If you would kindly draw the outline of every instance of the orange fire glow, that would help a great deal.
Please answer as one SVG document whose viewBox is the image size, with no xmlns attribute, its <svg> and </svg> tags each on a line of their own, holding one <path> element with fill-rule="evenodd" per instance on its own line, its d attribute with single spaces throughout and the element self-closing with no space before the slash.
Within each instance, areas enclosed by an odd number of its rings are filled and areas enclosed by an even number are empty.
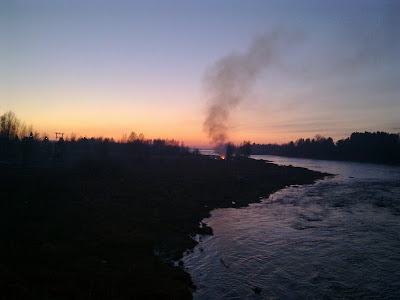
<svg viewBox="0 0 400 300">
<path fill-rule="evenodd" d="M 219 157 L 223 160 L 225 160 L 225 156 L 223 156 Z"/>
</svg>

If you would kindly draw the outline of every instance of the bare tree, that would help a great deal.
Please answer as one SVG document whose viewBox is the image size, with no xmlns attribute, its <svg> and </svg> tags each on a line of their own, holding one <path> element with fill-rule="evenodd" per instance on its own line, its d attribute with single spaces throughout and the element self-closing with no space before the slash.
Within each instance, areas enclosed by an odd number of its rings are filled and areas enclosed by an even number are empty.
<svg viewBox="0 0 400 300">
<path fill-rule="evenodd" d="M 136 133 L 132 131 L 129 136 L 127 141 L 130 143 L 135 142 L 138 138 L 137 134 Z"/>
<path fill-rule="evenodd" d="M 125 132 L 122 136 L 121 140 L 120 138 L 120 143 L 126 143 L 128 138 L 127 139 L 127 135 Z"/>
<path fill-rule="evenodd" d="M 138 140 L 140 143 L 144 143 L 145 141 L 145 137 L 143 133 L 140 133 L 138 136 Z"/>
<path fill-rule="evenodd" d="M 20 126 L 20 121 L 12 111 L 9 111 L 1 116 L 0 119 L 0 136 L 8 139 L 12 139 L 18 136 L 18 130 Z"/>
</svg>

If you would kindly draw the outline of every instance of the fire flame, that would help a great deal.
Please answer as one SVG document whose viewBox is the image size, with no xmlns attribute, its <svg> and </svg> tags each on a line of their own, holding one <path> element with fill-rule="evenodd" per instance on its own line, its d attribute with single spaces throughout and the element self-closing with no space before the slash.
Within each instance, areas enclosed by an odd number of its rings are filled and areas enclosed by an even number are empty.
<svg viewBox="0 0 400 300">
<path fill-rule="evenodd" d="M 219 157 L 223 160 L 225 160 L 225 156 L 223 156 Z"/>
</svg>

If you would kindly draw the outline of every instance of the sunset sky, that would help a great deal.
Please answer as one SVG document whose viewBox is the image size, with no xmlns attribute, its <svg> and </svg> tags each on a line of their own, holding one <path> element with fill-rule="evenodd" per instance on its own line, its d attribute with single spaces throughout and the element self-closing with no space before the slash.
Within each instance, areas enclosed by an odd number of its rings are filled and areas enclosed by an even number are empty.
<svg viewBox="0 0 400 300">
<path fill-rule="evenodd" d="M 12 110 L 22 120 L 41 132 L 48 132 L 53 140 L 56 131 L 79 136 L 98 136 L 119 138 L 128 132 L 144 133 L 146 138 L 175 138 L 190 146 L 207 147 L 210 141 L 203 127 L 210 95 L 205 74 L 226 57 L 244 57 L 258 38 L 275 33 L 278 37 L 269 63 L 262 67 L 243 89 L 243 99 L 231 109 L 228 121 L 228 139 L 237 143 L 246 140 L 257 143 L 282 143 L 319 134 L 336 139 L 349 136 L 354 131 L 375 131 L 400 132 L 400 1 L 235 1 L 38 1 L 5 1 L 0 3 L 0 114 Z"/>
</svg>

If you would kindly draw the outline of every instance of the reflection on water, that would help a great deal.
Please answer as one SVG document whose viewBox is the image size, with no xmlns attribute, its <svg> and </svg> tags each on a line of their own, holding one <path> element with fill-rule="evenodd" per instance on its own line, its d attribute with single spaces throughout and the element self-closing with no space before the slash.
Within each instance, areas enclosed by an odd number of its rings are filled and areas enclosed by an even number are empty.
<svg viewBox="0 0 400 300">
<path fill-rule="evenodd" d="M 184 262 L 198 288 L 194 294 L 195 299 L 238 299 L 283 298 L 287 299 L 302 298 L 358 298 L 367 297 L 400 299 L 400 168 L 377 165 L 287 158 L 268 156 L 258 156 L 282 164 L 289 164 L 336 174 L 338 176 L 307 186 L 293 186 L 280 191 L 259 203 L 240 209 L 216 209 L 206 221 L 214 230 L 214 235 L 203 238 L 192 254 L 185 256 Z"/>
</svg>

